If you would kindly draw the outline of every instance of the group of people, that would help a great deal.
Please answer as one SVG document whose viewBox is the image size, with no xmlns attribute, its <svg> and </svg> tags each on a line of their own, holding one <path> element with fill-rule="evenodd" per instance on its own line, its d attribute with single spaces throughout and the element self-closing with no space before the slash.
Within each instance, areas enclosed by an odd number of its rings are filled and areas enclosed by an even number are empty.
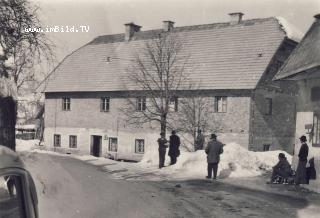
<svg viewBox="0 0 320 218">
<path fill-rule="evenodd" d="M 300 139 L 301 145 L 298 156 L 299 159 L 297 168 L 295 172 L 292 170 L 291 166 L 286 157 L 284 153 L 279 153 L 278 158 L 278 162 L 273 168 L 273 169 L 270 181 L 267 183 L 289 183 L 290 178 L 295 185 L 303 184 L 307 184 L 309 180 L 315 177 L 315 171 L 311 162 L 311 167 L 307 168 L 308 154 L 309 148 L 307 144 L 307 140 L 306 136 L 302 136 L 298 139 Z M 204 148 L 205 138 L 200 129 L 195 141 L 194 150 L 204 150 L 207 155 L 207 174 L 206 178 L 211 179 L 211 178 L 216 179 L 217 177 L 218 165 L 220 161 L 220 156 L 223 152 L 223 148 L 224 144 L 218 141 L 216 134 L 211 134 L 210 139 L 205 148 Z M 169 150 L 168 154 L 171 160 L 170 165 L 172 165 L 176 163 L 180 153 L 179 146 L 180 148 L 180 139 L 178 135 L 177 137 L 176 131 L 173 130 L 169 140 Z M 164 167 L 166 150 L 168 141 L 165 137 L 164 132 L 159 135 L 162 136 L 158 139 L 159 149 L 159 168 Z"/>
<path fill-rule="evenodd" d="M 278 157 L 279 161 L 278 162 L 273 168 L 271 179 L 269 183 L 291 183 L 287 180 L 291 179 L 294 184 L 297 185 L 304 184 L 308 184 L 310 179 L 315 179 L 315 173 L 316 173 L 311 159 L 309 162 L 311 166 L 307 167 L 309 148 L 307 144 L 307 139 L 304 135 L 299 138 L 301 143 L 301 146 L 298 154 L 298 158 L 299 158 L 297 167 L 296 172 L 293 171 L 287 159 L 283 153 L 280 153 Z"/>
<path fill-rule="evenodd" d="M 208 174 L 206 178 L 211 179 L 213 173 L 213 179 L 217 178 L 218 165 L 220 160 L 220 156 L 223 152 L 223 148 L 224 144 L 223 144 L 217 140 L 217 136 L 215 134 L 211 134 L 210 139 L 205 149 L 207 156 L 207 164 L 208 162 L 207 168 Z M 169 142 L 169 150 L 168 154 L 171 160 L 170 165 L 177 163 L 177 157 L 181 154 L 179 149 L 180 145 L 180 138 L 176 135 L 176 131 L 173 130 Z M 159 149 L 159 168 L 164 167 L 166 150 L 168 146 L 168 141 L 165 137 L 165 135 L 162 131 L 158 140 Z M 199 131 L 196 140 L 195 146 L 195 150 L 203 150 L 204 142 L 205 144 L 205 139 L 200 129 Z"/>
</svg>

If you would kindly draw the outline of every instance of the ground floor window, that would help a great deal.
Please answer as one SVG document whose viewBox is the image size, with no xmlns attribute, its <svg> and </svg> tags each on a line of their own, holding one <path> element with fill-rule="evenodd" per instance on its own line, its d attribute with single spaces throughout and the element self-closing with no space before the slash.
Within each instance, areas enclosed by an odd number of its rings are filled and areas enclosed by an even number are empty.
<svg viewBox="0 0 320 218">
<path fill-rule="evenodd" d="M 145 149 L 145 143 L 144 139 L 136 139 L 135 142 L 135 153 L 144 153 Z"/>
<path fill-rule="evenodd" d="M 216 96 L 214 99 L 214 112 L 221 113 L 226 113 L 227 111 L 227 97 L 225 96 Z"/>
<path fill-rule="evenodd" d="M 313 124 L 313 130 L 312 145 L 315 146 L 320 146 L 320 112 L 316 112 L 314 113 Z"/>
<path fill-rule="evenodd" d="M 59 134 L 54 134 L 54 144 L 53 142 L 54 147 L 61 147 L 61 135 Z"/>
<path fill-rule="evenodd" d="M 113 152 L 117 152 L 118 144 L 118 139 L 114 137 L 109 137 L 109 143 L 108 150 Z"/>
<path fill-rule="evenodd" d="M 69 138 L 69 147 L 72 148 L 77 148 L 77 136 L 73 135 L 70 135 Z"/>
</svg>

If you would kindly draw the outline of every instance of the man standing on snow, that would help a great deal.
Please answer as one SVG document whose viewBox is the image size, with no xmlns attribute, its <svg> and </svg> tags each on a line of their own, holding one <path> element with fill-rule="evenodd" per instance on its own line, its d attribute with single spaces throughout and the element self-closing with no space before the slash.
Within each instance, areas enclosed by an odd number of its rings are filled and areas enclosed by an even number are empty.
<svg viewBox="0 0 320 218">
<path fill-rule="evenodd" d="M 309 149 L 307 143 L 307 139 L 304 135 L 299 138 L 301 143 L 301 145 L 298 156 L 299 158 L 299 160 L 296 172 L 295 179 L 295 184 L 297 185 L 302 184 L 306 184 L 307 182 L 307 175 L 306 166 L 308 158 L 308 151 Z"/>
<path fill-rule="evenodd" d="M 170 142 L 168 155 L 170 156 L 171 160 L 170 166 L 171 165 L 172 165 L 176 163 L 177 159 L 177 158 L 180 154 L 179 145 L 180 147 L 180 140 L 179 136 L 177 136 L 175 131 L 173 129 L 172 134 L 170 137 Z"/>
<path fill-rule="evenodd" d="M 200 150 L 204 149 L 203 148 L 203 147 L 205 140 L 204 136 L 199 128 L 198 133 L 198 134 L 196 138 L 195 145 L 195 151 Z"/>
<path fill-rule="evenodd" d="M 220 156 L 223 152 L 223 148 L 224 144 L 223 144 L 217 140 L 217 136 L 215 134 L 211 134 L 210 140 L 208 143 L 206 149 L 205 147 L 205 151 L 207 155 L 207 160 L 208 164 L 207 168 L 208 172 L 208 176 L 205 178 L 211 179 L 212 177 L 212 170 L 214 175 L 213 179 L 216 179 L 217 175 L 218 165 L 220 160 Z"/>
<path fill-rule="evenodd" d="M 159 168 L 162 169 L 160 168 L 164 167 L 165 160 L 166 148 L 168 147 L 167 144 L 168 141 L 167 140 L 165 137 L 164 131 L 160 133 L 160 137 L 157 141 L 159 146 Z"/>
</svg>

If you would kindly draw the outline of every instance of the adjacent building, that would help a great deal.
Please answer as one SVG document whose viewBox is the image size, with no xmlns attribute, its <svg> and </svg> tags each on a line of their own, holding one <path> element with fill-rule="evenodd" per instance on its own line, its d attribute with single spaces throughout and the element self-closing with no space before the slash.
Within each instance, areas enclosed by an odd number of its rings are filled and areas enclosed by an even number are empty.
<svg viewBox="0 0 320 218">
<path fill-rule="evenodd" d="M 298 93 L 296 111 L 297 109 L 296 119 L 295 150 L 294 165 L 296 165 L 298 157 L 297 156 L 301 145 L 299 139 L 300 135 L 306 135 L 308 140 L 309 150 L 309 159 L 314 158 L 315 162 L 315 167 L 318 175 L 320 172 L 320 14 L 314 16 L 316 19 L 300 43 L 292 53 L 283 66 L 279 73 L 275 76 L 274 80 L 293 81 L 297 81 L 299 90 Z M 309 188 L 320 192 L 320 182 L 319 175 L 316 180 L 311 180 Z"/>
<path fill-rule="evenodd" d="M 120 159 L 140 160 L 144 152 L 151 146 L 157 146 L 156 140 L 159 135 L 159 126 L 149 123 L 140 128 L 134 128 L 126 123 L 121 111 L 129 92 L 139 92 L 128 78 L 128 68 L 132 59 L 132 55 L 144 46 L 146 42 L 159 34 L 168 33 L 176 35 L 181 41 L 185 55 L 189 57 L 189 62 L 185 70 L 189 73 L 190 79 L 196 83 L 204 96 L 211 102 L 216 116 L 221 120 L 221 126 L 217 132 L 220 139 L 226 143 L 235 142 L 251 150 L 258 151 L 273 149 L 284 149 L 292 154 L 295 134 L 296 113 L 295 96 L 296 89 L 295 82 L 272 81 L 272 79 L 298 43 L 287 35 L 286 28 L 279 19 L 273 17 L 269 18 L 242 20 L 243 13 L 231 13 L 230 22 L 178 27 L 174 27 L 174 21 L 163 21 L 163 29 L 141 31 L 141 27 L 133 23 L 125 24 L 125 31 L 121 34 L 99 36 L 66 57 L 56 68 L 45 82 L 44 86 L 45 100 L 45 144 L 54 150 L 63 152 L 91 154 L 97 156 L 108 156 Z M 145 110 L 147 98 L 142 91 L 137 99 L 137 110 Z M 179 104 L 179 98 L 185 98 L 193 90 L 179 90 L 174 104 Z M 174 107 L 179 110 L 178 106 Z"/>
</svg>

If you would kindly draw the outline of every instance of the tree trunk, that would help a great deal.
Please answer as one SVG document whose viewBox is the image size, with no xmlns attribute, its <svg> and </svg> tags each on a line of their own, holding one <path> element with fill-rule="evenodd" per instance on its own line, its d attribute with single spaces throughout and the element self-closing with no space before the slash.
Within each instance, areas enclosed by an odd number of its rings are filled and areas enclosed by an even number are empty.
<svg viewBox="0 0 320 218">
<path fill-rule="evenodd" d="M 16 103 L 11 97 L 7 97 L 3 98 L 0 97 L 0 145 L 6 146 L 15 151 L 16 146 L 15 141 L 15 134 L 16 114 Z"/>
<path fill-rule="evenodd" d="M 161 132 L 163 132 L 166 136 L 166 114 L 164 114 L 161 116 L 161 120 L 160 124 L 161 128 Z"/>
</svg>

